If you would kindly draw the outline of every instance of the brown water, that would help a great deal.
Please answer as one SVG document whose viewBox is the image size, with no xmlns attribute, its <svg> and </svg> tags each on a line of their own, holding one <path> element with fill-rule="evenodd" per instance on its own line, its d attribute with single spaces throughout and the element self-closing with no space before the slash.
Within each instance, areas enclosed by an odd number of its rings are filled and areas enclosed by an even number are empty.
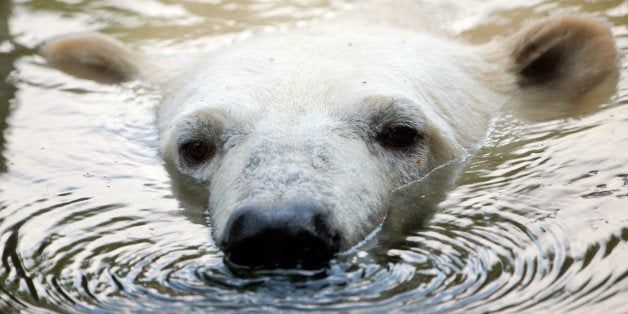
<svg viewBox="0 0 628 314">
<path fill-rule="evenodd" d="M 0 0 L 0 312 L 176 312 L 337 310 L 375 312 L 395 310 L 403 312 L 555 312 L 628 313 L 628 11 L 626 1 L 471 1 L 443 4 L 453 29 L 470 41 L 483 42 L 494 33 L 509 33 L 527 19 L 555 13 L 582 12 L 606 18 L 613 26 L 622 59 L 619 82 L 609 82 L 610 97 L 598 97 L 578 115 L 544 114 L 542 119 L 504 107 L 482 147 L 464 163 L 456 162 L 443 169 L 463 167 L 454 188 L 445 190 L 437 212 L 427 227 L 405 226 L 399 231 L 383 230 L 364 245 L 338 258 L 324 277 L 277 276 L 235 277 L 222 263 L 222 255 L 210 238 L 200 199 L 189 195 L 171 178 L 158 153 L 153 108 L 158 101 L 157 92 L 136 82 L 114 87 L 73 78 L 48 68 L 31 51 L 39 42 L 56 34 L 98 29 L 146 51 L 168 56 L 216 47 L 255 32 L 277 32 L 352 7 L 351 1 L 185 0 L 106 1 L 102 0 Z"/>
</svg>

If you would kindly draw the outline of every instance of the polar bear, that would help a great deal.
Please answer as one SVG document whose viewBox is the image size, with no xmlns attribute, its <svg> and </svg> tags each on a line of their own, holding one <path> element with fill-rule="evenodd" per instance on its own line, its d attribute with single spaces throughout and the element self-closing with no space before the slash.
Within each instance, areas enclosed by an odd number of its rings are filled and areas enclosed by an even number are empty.
<svg viewBox="0 0 628 314">
<path fill-rule="evenodd" d="M 588 93 L 616 70 L 618 60 L 613 39 L 607 25 L 597 19 L 579 16 L 558 16 L 540 20 L 505 38 L 498 38 L 486 44 L 472 45 L 407 23 L 327 22 L 280 33 L 257 35 L 212 52 L 192 61 L 166 67 L 106 36 L 94 33 L 69 35 L 48 41 L 41 46 L 40 53 L 52 66 L 77 76 L 110 83 L 139 79 L 155 84 L 164 94 L 157 113 L 161 155 L 183 174 L 194 179 L 208 191 L 207 209 L 214 239 L 224 252 L 227 265 L 255 269 L 322 269 L 336 254 L 354 246 L 379 227 L 385 218 L 393 190 L 422 178 L 439 166 L 463 154 L 485 135 L 489 122 L 499 105 L 519 96 L 555 102 L 573 102 Z"/>
</svg>

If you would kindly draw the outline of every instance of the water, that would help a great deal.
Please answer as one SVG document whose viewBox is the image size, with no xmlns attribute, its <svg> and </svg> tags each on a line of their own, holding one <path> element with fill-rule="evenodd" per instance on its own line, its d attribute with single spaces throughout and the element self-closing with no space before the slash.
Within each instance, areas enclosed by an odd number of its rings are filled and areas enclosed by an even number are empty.
<svg viewBox="0 0 628 314">
<path fill-rule="evenodd" d="M 628 312 L 628 107 L 628 5 L 623 1 L 478 1 L 443 5 L 454 30 L 471 41 L 483 42 L 496 30 L 510 32 L 527 19 L 552 13 L 583 12 L 603 17 L 611 21 L 623 61 L 618 80 L 606 84 L 610 92 L 590 101 L 586 108 L 568 116 L 547 110 L 539 118 L 505 106 L 483 145 L 463 163 L 454 162 L 425 180 L 461 170 L 453 187 L 444 187 L 423 204 L 438 210 L 428 225 L 394 225 L 391 221 L 412 220 L 415 207 L 399 208 L 376 235 L 360 247 L 339 257 L 324 276 L 294 274 L 236 277 L 222 264 L 222 255 L 209 236 L 210 227 L 203 216 L 203 200 L 169 173 L 158 153 L 153 109 L 158 100 L 157 92 L 136 82 L 114 87 L 76 79 L 45 67 L 31 51 L 40 41 L 60 33 L 96 29 L 115 36 L 137 48 L 169 55 L 213 48 L 258 31 L 275 32 L 350 8 L 354 2 L 332 1 L 167 1 L 25 0 L 0 2 L 0 6 L 0 192 L 0 312 L 172 312 L 346 310 L 420 312 Z"/>
</svg>

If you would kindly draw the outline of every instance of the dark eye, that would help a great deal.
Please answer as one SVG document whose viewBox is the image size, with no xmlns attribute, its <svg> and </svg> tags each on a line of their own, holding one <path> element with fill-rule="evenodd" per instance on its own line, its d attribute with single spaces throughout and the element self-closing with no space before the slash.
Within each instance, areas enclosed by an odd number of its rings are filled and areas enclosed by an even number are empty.
<svg viewBox="0 0 628 314">
<path fill-rule="evenodd" d="M 213 153 L 213 149 L 211 145 L 204 141 L 198 140 L 194 140 L 185 143 L 179 147 L 179 152 L 182 158 L 189 162 L 193 164 L 197 164 L 202 162 L 210 158 Z"/>
<path fill-rule="evenodd" d="M 378 139 L 382 146 L 389 148 L 398 149 L 404 149 L 411 148 L 417 141 L 419 137 L 419 132 L 415 129 L 411 127 L 403 126 L 396 126 L 394 127 L 387 127 L 378 135 Z"/>
</svg>

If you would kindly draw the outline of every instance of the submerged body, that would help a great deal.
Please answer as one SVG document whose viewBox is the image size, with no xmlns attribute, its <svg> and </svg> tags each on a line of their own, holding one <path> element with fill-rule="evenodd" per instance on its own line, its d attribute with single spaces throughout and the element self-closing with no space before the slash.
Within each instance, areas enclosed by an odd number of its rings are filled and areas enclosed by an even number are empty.
<svg viewBox="0 0 628 314">
<path fill-rule="evenodd" d="M 169 76 L 117 42 L 100 35 L 88 34 L 58 39 L 43 46 L 41 52 L 52 64 L 71 73 L 108 81 L 140 78 L 159 85 L 165 97 L 157 112 L 162 155 L 184 174 L 193 178 L 209 191 L 208 210 L 214 237 L 226 254 L 228 263 L 255 268 L 297 268 L 316 269 L 322 267 L 337 253 L 354 246 L 380 225 L 386 216 L 394 189 L 422 178 L 435 168 L 462 154 L 484 136 L 491 117 L 500 104 L 523 95 L 556 101 L 571 100 L 584 95 L 614 71 L 617 59 L 611 35 L 602 22 L 582 17 L 557 17 L 541 21 L 508 38 L 479 46 L 474 46 L 420 29 L 385 25 L 368 27 L 360 20 L 325 24 L 280 34 L 262 35 L 213 52 L 193 62 L 176 76 Z"/>
</svg>

